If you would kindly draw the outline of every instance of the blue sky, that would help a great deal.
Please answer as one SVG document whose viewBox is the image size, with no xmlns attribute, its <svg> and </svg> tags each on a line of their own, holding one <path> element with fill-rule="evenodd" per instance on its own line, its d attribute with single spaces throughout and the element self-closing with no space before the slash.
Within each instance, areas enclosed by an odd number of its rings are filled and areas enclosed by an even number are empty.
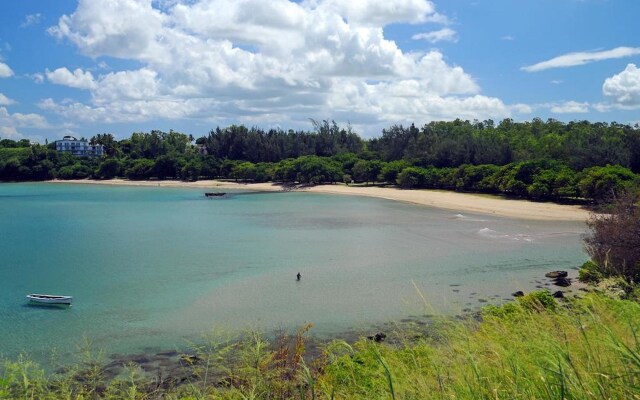
<svg viewBox="0 0 640 400">
<path fill-rule="evenodd" d="M 367 137 L 378 136 L 383 128 L 395 124 L 423 124 L 433 120 L 512 118 L 517 121 L 553 118 L 564 121 L 585 120 L 636 124 L 640 119 L 640 2 L 633 0 L 352 0 L 306 0 L 295 2 L 284 0 L 79 0 L 0 2 L 0 138 L 50 140 L 69 134 L 83 138 L 107 131 L 122 139 L 134 132 L 173 129 L 199 137 L 216 127 L 235 123 L 253 126 L 311 129 L 310 119 L 334 119 L 340 124 L 350 123 L 357 132 Z"/>
</svg>

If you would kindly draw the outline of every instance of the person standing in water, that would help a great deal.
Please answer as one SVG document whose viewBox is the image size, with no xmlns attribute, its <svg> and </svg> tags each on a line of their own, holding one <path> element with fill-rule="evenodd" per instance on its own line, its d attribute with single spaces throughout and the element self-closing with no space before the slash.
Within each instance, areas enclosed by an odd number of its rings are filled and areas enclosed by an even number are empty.
<svg viewBox="0 0 640 400">
<path fill-rule="evenodd" d="M 300 272 L 298 272 L 296 276 L 297 277 L 297 281 L 300 281 L 301 280 L 301 276 L 302 276 Z"/>
</svg>

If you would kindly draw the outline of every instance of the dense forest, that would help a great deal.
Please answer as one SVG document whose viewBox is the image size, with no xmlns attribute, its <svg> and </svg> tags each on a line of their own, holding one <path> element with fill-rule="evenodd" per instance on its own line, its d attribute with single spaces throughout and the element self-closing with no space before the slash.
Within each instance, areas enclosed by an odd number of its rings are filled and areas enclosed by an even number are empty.
<svg viewBox="0 0 640 400">
<path fill-rule="evenodd" d="M 199 138 L 173 131 L 135 132 L 128 138 L 119 141 L 110 133 L 94 135 L 89 142 L 104 145 L 105 156 L 101 158 L 83 158 L 56 151 L 54 144 L 43 145 L 31 144 L 27 141 L 0 140 L 0 181 L 32 181 L 54 179 L 108 179 L 119 177 L 135 180 L 158 179 L 176 179 L 191 180 L 219 178 L 258 182 L 336 183 L 393 184 L 405 188 L 431 188 L 500 194 L 543 200 L 577 200 L 607 201 L 623 189 L 640 186 L 640 126 L 579 121 L 564 123 L 553 119 L 522 122 L 505 119 L 496 125 L 493 120 L 432 122 L 421 127 L 396 125 L 383 130 L 380 136 L 372 139 L 363 139 L 349 128 L 342 128 L 332 121 L 313 121 L 313 131 L 250 128 L 235 125 L 216 129 Z"/>
</svg>

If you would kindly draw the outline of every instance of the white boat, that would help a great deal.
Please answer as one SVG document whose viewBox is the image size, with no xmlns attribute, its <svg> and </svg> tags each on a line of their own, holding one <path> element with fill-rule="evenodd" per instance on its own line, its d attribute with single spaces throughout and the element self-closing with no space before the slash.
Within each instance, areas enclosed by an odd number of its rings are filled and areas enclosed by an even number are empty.
<svg viewBox="0 0 640 400">
<path fill-rule="evenodd" d="M 30 294 L 26 296 L 29 301 L 33 303 L 41 304 L 60 305 L 71 305 L 73 298 L 72 296 L 60 295 L 35 294 L 34 294 Z"/>
</svg>

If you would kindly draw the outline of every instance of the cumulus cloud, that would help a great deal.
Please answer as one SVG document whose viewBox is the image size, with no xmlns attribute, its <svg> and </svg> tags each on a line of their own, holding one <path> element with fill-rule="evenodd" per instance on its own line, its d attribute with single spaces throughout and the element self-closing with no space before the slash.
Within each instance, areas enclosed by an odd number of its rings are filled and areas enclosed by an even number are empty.
<svg viewBox="0 0 640 400">
<path fill-rule="evenodd" d="M 4 78 L 12 76 L 14 74 L 10 67 L 7 64 L 0 62 L 0 78 Z"/>
<path fill-rule="evenodd" d="M 6 107 L 0 107 L 0 137 L 14 139 L 18 139 L 24 137 L 18 130 L 18 128 L 45 128 L 50 127 L 44 117 L 38 114 L 32 113 L 27 114 L 17 113 L 10 113 Z"/>
<path fill-rule="evenodd" d="M 640 69 L 634 64 L 628 64 L 624 71 L 611 77 L 606 79 L 603 85 L 603 94 L 610 99 L 617 105 L 621 107 L 634 108 L 640 107 Z"/>
<path fill-rule="evenodd" d="M 286 124 L 311 117 L 344 114 L 351 121 L 376 121 L 401 115 L 417 120 L 466 116 L 477 118 L 507 116 L 516 109 L 495 98 L 482 96 L 474 79 L 459 66 L 449 65 L 441 52 L 407 53 L 384 36 L 384 26 L 394 23 L 446 22 L 446 18 L 436 12 L 433 2 L 425 0 L 365 0 L 354 2 L 331 0 L 306 0 L 299 2 L 284 0 L 199 0 L 184 2 L 161 0 L 115 0 L 107 2 L 80 0 L 74 13 L 62 16 L 49 33 L 72 43 L 84 54 L 93 57 L 108 56 L 138 62 L 141 68 L 94 76 L 86 71 L 61 68 L 46 74 L 52 82 L 90 90 L 90 103 L 44 99 L 39 107 L 66 116 L 83 120 L 108 122 L 141 121 L 156 118 L 199 118 L 208 120 L 255 121 Z"/>
<path fill-rule="evenodd" d="M 589 103 L 572 101 L 568 101 L 563 103 L 559 104 L 552 105 L 550 109 L 553 113 L 561 114 L 570 113 L 585 113 L 589 112 Z"/>
<path fill-rule="evenodd" d="M 429 32 L 416 34 L 412 36 L 412 39 L 417 40 L 425 40 L 431 43 L 434 43 L 442 41 L 457 42 L 458 40 L 456 31 L 449 28 L 444 28 L 437 31 L 433 31 Z"/>
<path fill-rule="evenodd" d="M 4 95 L 5 94 L 0 93 L 0 106 L 5 106 L 10 105 L 15 103 L 13 100 Z"/>
<path fill-rule="evenodd" d="M 6 138 L 14 140 L 21 139 L 22 135 L 19 133 L 15 127 L 6 126 L 2 126 L 2 120 L 1 109 L 0 111 L 0 138 Z"/>
<path fill-rule="evenodd" d="M 562 68 L 582 65 L 598 61 L 634 56 L 640 54 L 640 48 L 621 47 L 609 50 L 590 52 L 580 52 L 570 53 L 528 66 L 520 68 L 527 72 L 537 72 L 554 68 Z"/>
<path fill-rule="evenodd" d="M 384 26 L 393 23 L 417 23 L 426 22 L 429 16 L 435 15 L 435 7 L 431 1 L 421 0 L 398 0 L 394 1 L 382 0 L 363 0 L 355 1 L 333 0 L 322 1 L 317 3 L 317 7 L 321 9 L 327 9 L 345 17 L 349 23 L 360 25 Z"/>
<path fill-rule="evenodd" d="M 91 89 L 96 87 L 93 76 L 90 72 L 86 71 L 86 72 L 78 68 L 72 72 L 65 68 L 59 68 L 51 72 L 48 69 L 45 74 L 48 80 L 53 83 L 74 88 L 85 89 Z"/>
</svg>

